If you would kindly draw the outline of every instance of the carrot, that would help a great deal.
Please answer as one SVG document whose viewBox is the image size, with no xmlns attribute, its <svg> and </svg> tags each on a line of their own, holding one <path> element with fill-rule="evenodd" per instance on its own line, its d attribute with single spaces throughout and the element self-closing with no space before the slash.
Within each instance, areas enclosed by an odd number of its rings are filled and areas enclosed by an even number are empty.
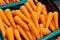
<svg viewBox="0 0 60 40">
<path fill-rule="evenodd" d="M 21 0 L 16 0 L 18 2 Z"/>
<path fill-rule="evenodd" d="M 39 2 L 37 4 L 37 10 L 36 10 L 38 19 L 39 21 L 40 14 L 41 16 L 42 8 L 42 4 L 43 3 Z"/>
<path fill-rule="evenodd" d="M 59 28 L 58 23 L 58 12 L 54 12 L 53 14 L 54 16 L 54 20 L 56 28 L 57 30 Z"/>
<path fill-rule="evenodd" d="M 10 24 L 5 14 L 1 8 L 0 11 L 1 12 L 0 15 L 3 21 L 9 26 L 10 26 Z"/>
<path fill-rule="evenodd" d="M 16 29 L 14 29 L 14 34 L 16 38 L 16 40 L 21 40 L 21 38 L 18 30 Z"/>
<path fill-rule="evenodd" d="M 53 17 L 53 13 L 51 12 L 49 12 L 48 15 L 47 19 L 46 28 L 48 28 L 51 21 Z"/>
<path fill-rule="evenodd" d="M 58 39 L 56 40 L 60 40 L 60 36 L 56 38 Z"/>
<path fill-rule="evenodd" d="M 9 0 L 5 0 L 6 3 L 9 4 Z"/>
<path fill-rule="evenodd" d="M 18 10 L 14 11 L 13 9 L 12 14 L 18 16 L 23 20 L 28 23 L 29 23 L 30 20 L 26 17 Z"/>
<path fill-rule="evenodd" d="M 5 37 L 6 35 L 5 29 L 3 25 L 2 18 L 0 16 L 0 28 L 3 36 Z"/>
<path fill-rule="evenodd" d="M 45 24 L 44 25 L 45 27 L 46 23 L 45 16 L 43 15 L 41 15 L 40 18 L 41 23 Z"/>
<path fill-rule="evenodd" d="M 20 9 L 27 18 L 32 21 L 30 14 L 25 6 L 24 5 L 20 7 Z M 24 11 L 23 12 L 23 10 L 24 10 Z"/>
<path fill-rule="evenodd" d="M 36 11 L 36 6 L 33 1 L 34 0 L 28 0 L 29 4 L 30 4 L 34 11 Z"/>
<path fill-rule="evenodd" d="M 17 25 L 17 28 L 23 37 L 27 40 L 29 40 L 29 39 L 24 31 L 21 26 Z"/>
<path fill-rule="evenodd" d="M 14 40 L 14 36 L 13 32 L 11 28 L 7 28 L 6 31 L 6 33 L 8 40 Z"/>
<path fill-rule="evenodd" d="M 29 25 L 30 30 L 34 33 L 37 38 L 41 38 L 40 37 L 39 33 L 35 26 L 33 22 L 29 22 L 28 27 Z"/>
<path fill-rule="evenodd" d="M 51 31 L 55 31 L 55 29 L 51 21 L 49 29 L 50 27 Z"/>
<path fill-rule="evenodd" d="M 10 9 L 6 9 L 5 12 L 6 15 L 11 24 L 15 29 L 16 27 L 16 25 L 13 19 L 12 13 Z"/>
<path fill-rule="evenodd" d="M 30 40 L 33 40 L 33 38 L 30 32 L 31 31 L 25 30 L 24 30 L 27 35 L 28 36 Z"/>
<path fill-rule="evenodd" d="M 34 10 L 32 14 L 31 12 L 31 16 L 34 23 L 38 31 L 40 32 L 38 22 L 36 11 L 35 13 Z"/>
<path fill-rule="evenodd" d="M 28 2 L 26 2 L 25 5 L 29 12 L 32 13 L 33 11 L 33 10 Z"/>
<path fill-rule="evenodd" d="M 4 4 L 6 4 L 4 0 L 2 0 L 0 1 Z"/>
<path fill-rule="evenodd" d="M 14 19 L 14 21 L 20 25 L 24 28 L 28 30 L 29 30 L 29 29 L 26 23 L 25 22 L 21 20 L 22 19 L 17 16 L 15 16 Z"/>
<path fill-rule="evenodd" d="M 38 1 L 39 0 L 34 0 L 37 5 Z"/>
<path fill-rule="evenodd" d="M 4 4 L 2 2 L 2 0 L 0 0 L 0 5 Z"/>
<path fill-rule="evenodd" d="M 16 0 L 12 0 L 12 2 L 16 2 Z"/>
</svg>

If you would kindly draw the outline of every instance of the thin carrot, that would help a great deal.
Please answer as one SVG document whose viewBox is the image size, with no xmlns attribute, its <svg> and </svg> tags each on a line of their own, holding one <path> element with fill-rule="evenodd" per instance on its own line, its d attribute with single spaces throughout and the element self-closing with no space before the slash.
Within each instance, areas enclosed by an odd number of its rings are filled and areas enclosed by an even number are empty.
<svg viewBox="0 0 60 40">
<path fill-rule="evenodd" d="M 18 16 L 23 20 L 28 23 L 29 23 L 29 19 L 26 17 L 18 10 L 14 11 L 13 9 L 12 14 Z"/>
<path fill-rule="evenodd" d="M 31 31 L 25 30 L 24 30 L 27 35 L 28 36 L 30 40 L 33 40 L 33 38 L 30 32 Z"/>
<path fill-rule="evenodd" d="M 28 27 L 29 25 L 30 30 L 34 33 L 37 38 L 41 38 L 40 37 L 39 33 L 35 26 L 33 22 L 29 22 Z"/>
<path fill-rule="evenodd" d="M 50 23 L 51 22 L 53 17 L 53 13 L 51 12 L 49 12 L 48 15 L 47 19 L 46 28 L 48 28 Z"/>
<path fill-rule="evenodd" d="M 27 40 L 29 40 L 29 39 L 24 31 L 21 26 L 17 25 L 17 28 L 23 37 Z"/>
<path fill-rule="evenodd" d="M 21 38 L 18 30 L 16 29 L 14 29 L 14 34 L 16 38 L 16 40 L 21 40 Z"/>
<path fill-rule="evenodd" d="M 17 16 L 15 16 L 14 19 L 14 21 L 20 25 L 24 28 L 28 30 L 29 30 L 29 29 L 26 23 L 22 20 L 20 20 L 22 19 Z"/>
<path fill-rule="evenodd" d="M 38 31 L 39 32 L 40 32 L 38 22 L 38 20 L 36 12 L 33 11 L 31 14 L 32 19 Z"/>
<path fill-rule="evenodd" d="M 16 28 L 16 25 L 13 19 L 12 13 L 10 9 L 6 9 L 5 12 L 5 14 L 13 27 Z"/>
<path fill-rule="evenodd" d="M 5 0 L 6 3 L 9 4 L 9 0 Z"/>
<path fill-rule="evenodd" d="M 22 11 L 25 16 L 30 20 L 32 21 L 30 14 L 25 6 L 24 5 L 20 7 L 20 11 Z M 23 12 L 23 10 L 24 10 L 24 11 Z"/>
<path fill-rule="evenodd" d="M 33 11 L 33 10 L 28 2 L 26 2 L 25 5 L 29 12 L 32 13 Z"/>
<path fill-rule="evenodd" d="M 11 28 L 7 28 L 6 31 L 6 33 L 8 40 L 14 40 L 14 36 L 13 32 Z"/>
<path fill-rule="evenodd" d="M 10 26 L 10 24 L 5 14 L 1 8 L 0 11 L 1 12 L 0 15 L 3 21 L 9 26 Z"/>
<path fill-rule="evenodd" d="M 33 1 L 34 0 L 28 0 L 29 4 L 30 4 L 34 11 L 36 11 L 36 6 Z"/>
<path fill-rule="evenodd" d="M 56 28 L 57 30 L 59 28 L 58 23 L 58 12 L 54 12 L 53 14 L 54 16 L 54 20 Z"/>
<path fill-rule="evenodd" d="M 5 37 L 6 35 L 5 29 L 3 25 L 2 18 L 0 16 L 0 28 L 3 36 Z"/>
</svg>

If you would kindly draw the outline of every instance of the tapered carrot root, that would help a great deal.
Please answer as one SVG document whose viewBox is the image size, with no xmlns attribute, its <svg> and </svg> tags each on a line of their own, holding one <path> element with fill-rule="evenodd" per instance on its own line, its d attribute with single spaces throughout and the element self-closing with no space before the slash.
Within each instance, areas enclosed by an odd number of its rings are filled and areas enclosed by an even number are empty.
<svg viewBox="0 0 60 40">
<path fill-rule="evenodd" d="M 49 12 L 48 15 L 47 19 L 46 28 L 48 28 L 51 21 L 53 17 L 53 13 L 51 12 Z"/>
<path fill-rule="evenodd" d="M 28 27 L 29 25 L 30 30 L 34 33 L 37 38 L 41 38 L 40 37 L 39 33 L 35 26 L 33 22 L 29 22 Z"/>
<path fill-rule="evenodd" d="M 5 29 L 3 25 L 2 18 L 0 16 L 0 28 L 3 36 L 5 37 L 6 35 Z"/>
<path fill-rule="evenodd" d="M 28 30 L 29 30 L 29 29 L 26 23 L 23 21 L 17 16 L 15 16 L 14 19 L 14 21 L 20 25 L 24 28 Z"/>
<path fill-rule="evenodd" d="M 33 10 L 28 2 L 26 2 L 25 5 L 29 12 L 32 13 L 33 11 Z"/>
<path fill-rule="evenodd" d="M 10 26 L 10 24 L 7 18 L 2 9 L 0 9 L 0 13 L 1 11 L 0 15 L 3 21 L 9 26 Z"/>
<path fill-rule="evenodd" d="M 17 25 L 17 28 L 23 37 L 27 40 L 29 40 L 29 39 L 24 31 L 21 26 Z"/>
<path fill-rule="evenodd" d="M 25 6 L 21 6 L 20 9 L 27 18 L 32 21 L 32 18 L 31 20 L 30 14 Z M 24 11 L 23 12 L 23 10 L 24 10 Z"/>
<path fill-rule="evenodd" d="M 13 19 L 12 13 L 10 9 L 6 9 L 5 12 L 6 15 L 11 24 L 15 29 L 16 27 L 16 25 Z"/>
<path fill-rule="evenodd" d="M 18 10 L 15 11 L 14 9 L 12 12 L 13 15 L 18 16 L 23 20 L 28 23 L 29 23 L 30 20 L 26 17 Z"/>
<path fill-rule="evenodd" d="M 36 12 L 33 11 L 31 14 L 31 16 L 36 27 L 39 32 L 40 32 L 38 22 L 38 20 Z"/>
<path fill-rule="evenodd" d="M 36 6 L 33 1 L 34 0 L 28 0 L 29 4 L 30 4 L 34 11 L 36 11 Z"/>
<path fill-rule="evenodd" d="M 5 0 L 5 2 L 9 4 L 9 0 Z"/>
<path fill-rule="evenodd" d="M 11 28 L 7 28 L 6 31 L 6 33 L 8 40 L 14 40 L 14 36 L 13 32 Z"/>
<path fill-rule="evenodd" d="M 59 28 L 58 23 L 58 12 L 54 12 L 53 14 L 54 16 L 54 20 L 56 28 L 57 30 Z"/>
<path fill-rule="evenodd" d="M 16 40 L 21 40 L 21 38 L 18 30 L 16 29 L 14 29 L 14 34 L 16 38 Z"/>
</svg>

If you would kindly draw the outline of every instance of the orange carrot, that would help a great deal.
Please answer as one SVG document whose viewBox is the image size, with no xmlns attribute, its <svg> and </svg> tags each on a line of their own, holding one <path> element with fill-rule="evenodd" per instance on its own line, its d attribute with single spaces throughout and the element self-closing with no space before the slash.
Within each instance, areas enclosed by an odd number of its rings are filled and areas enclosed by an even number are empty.
<svg viewBox="0 0 60 40">
<path fill-rule="evenodd" d="M 41 38 L 40 37 L 39 33 L 35 26 L 33 22 L 29 22 L 28 27 L 29 25 L 30 30 L 34 33 L 37 38 Z"/>
<path fill-rule="evenodd" d="M 26 23 L 25 22 L 21 20 L 22 19 L 17 16 L 15 16 L 14 19 L 14 21 L 20 25 L 24 28 L 28 30 L 29 30 L 29 29 Z"/>
<path fill-rule="evenodd" d="M 6 4 L 4 0 L 2 0 L 0 1 L 4 4 Z"/>
<path fill-rule="evenodd" d="M 11 28 L 7 28 L 6 31 L 6 33 L 8 40 L 14 40 L 14 36 L 13 32 Z"/>
<path fill-rule="evenodd" d="M 18 2 L 21 0 L 16 0 Z"/>
<path fill-rule="evenodd" d="M 5 0 L 6 3 L 9 4 L 9 0 Z"/>
<path fill-rule="evenodd" d="M 24 31 L 21 26 L 17 25 L 17 28 L 23 37 L 27 40 L 29 40 L 29 39 Z"/>
<path fill-rule="evenodd" d="M 14 34 L 16 38 L 16 40 L 21 40 L 21 38 L 18 30 L 16 29 L 14 29 Z"/>
<path fill-rule="evenodd" d="M 34 11 L 36 11 L 36 6 L 33 1 L 34 0 L 28 0 L 29 4 L 30 4 Z"/>
<path fill-rule="evenodd" d="M 13 9 L 12 14 L 18 16 L 23 20 L 28 23 L 29 21 L 30 20 L 26 17 L 18 10 L 14 11 Z"/>
<path fill-rule="evenodd" d="M 27 18 L 32 21 L 31 16 L 30 18 L 30 14 L 25 6 L 24 5 L 20 7 L 20 9 Z M 23 12 L 23 10 L 24 10 L 24 11 Z"/>
<path fill-rule="evenodd" d="M 10 9 L 6 9 L 5 12 L 6 15 L 11 24 L 15 29 L 16 27 L 15 22 L 14 22 L 11 10 Z"/>
<path fill-rule="evenodd" d="M 2 18 L 0 16 L 0 28 L 3 36 L 5 37 L 6 35 L 5 29 L 3 25 Z"/>
<path fill-rule="evenodd" d="M 58 12 L 54 12 L 53 14 L 54 16 L 54 20 L 56 28 L 57 30 L 59 28 L 58 23 Z"/>
<path fill-rule="evenodd" d="M 0 5 L 4 4 L 3 3 L 2 0 L 0 0 Z"/>
<path fill-rule="evenodd" d="M 46 28 L 48 28 L 51 21 L 53 17 L 53 13 L 51 12 L 49 12 L 48 15 L 47 19 Z"/>
<path fill-rule="evenodd" d="M 16 2 L 16 0 L 11 0 L 14 2 Z"/>
<path fill-rule="evenodd" d="M 0 11 L 1 12 L 0 15 L 3 21 L 9 26 L 10 26 L 10 24 L 5 14 L 1 8 Z"/>
<path fill-rule="evenodd" d="M 60 36 L 56 38 L 58 39 L 56 40 L 60 40 Z"/>
<path fill-rule="evenodd" d="M 37 5 L 38 1 L 39 0 L 34 0 Z"/>
<path fill-rule="evenodd" d="M 34 10 L 32 14 L 31 12 L 31 16 L 36 27 L 39 32 L 40 32 L 38 22 L 36 11 L 35 13 Z"/>
<path fill-rule="evenodd" d="M 25 5 L 29 12 L 32 13 L 33 11 L 33 10 L 28 2 L 26 2 Z"/>
<path fill-rule="evenodd" d="M 37 4 L 37 10 L 36 10 L 38 19 L 39 21 L 40 14 L 41 16 L 42 8 L 42 4 L 43 3 L 39 2 Z"/>
<path fill-rule="evenodd" d="M 28 36 L 30 40 L 33 40 L 33 38 L 30 32 L 31 31 L 25 30 L 24 30 L 27 35 Z"/>
</svg>

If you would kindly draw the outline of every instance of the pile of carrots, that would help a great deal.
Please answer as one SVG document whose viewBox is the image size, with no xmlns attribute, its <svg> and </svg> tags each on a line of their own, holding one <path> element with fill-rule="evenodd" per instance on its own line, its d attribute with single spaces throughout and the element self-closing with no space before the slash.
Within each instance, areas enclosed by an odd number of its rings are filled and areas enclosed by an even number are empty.
<svg viewBox="0 0 60 40">
<path fill-rule="evenodd" d="M 18 40 L 22 40 L 21 35 L 23 36 L 25 40 L 37 40 L 37 38 L 40 38 L 52 32 L 53 31 L 57 30 L 59 28 L 58 23 L 58 12 L 54 11 L 56 12 L 51 12 L 47 13 L 47 10 L 45 5 L 40 2 L 39 2 L 35 5 L 33 1 L 31 0 L 29 0 L 29 1 L 24 4 L 25 5 L 20 6 L 20 8 L 16 10 L 5 9 L 5 10 L 0 9 L 0 29 L 3 35 L 6 40 L 14 40 L 14 39 Z"/>
<path fill-rule="evenodd" d="M 8 4 L 12 2 L 19 2 L 21 0 L 0 0 L 0 5 L 7 4 Z"/>
</svg>

